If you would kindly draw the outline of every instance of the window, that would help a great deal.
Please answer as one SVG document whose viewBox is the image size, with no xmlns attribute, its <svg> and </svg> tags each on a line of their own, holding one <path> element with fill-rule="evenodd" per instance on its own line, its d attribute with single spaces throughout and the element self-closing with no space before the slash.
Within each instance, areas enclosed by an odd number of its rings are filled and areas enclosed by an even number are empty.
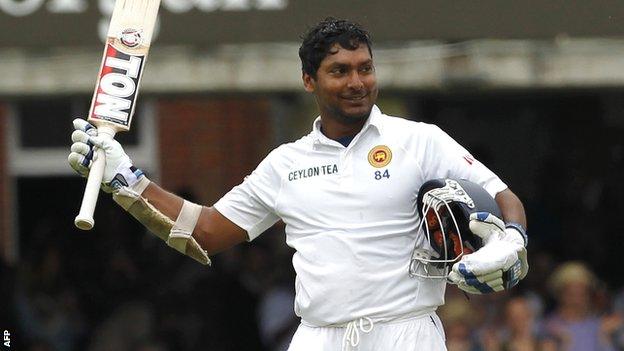
<svg viewBox="0 0 624 351">
<path fill-rule="evenodd" d="M 9 158 L 11 173 L 15 176 L 31 176 L 68 175 L 72 173 L 66 161 L 71 143 L 70 136 L 73 129 L 72 120 L 77 117 L 84 116 L 88 113 L 91 97 L 84 95 L 78 96 L 54 97 L 43 97 L 20 99 L 9 103 Z M 148 99 L 144 99 L 138 105 L 133 119 L 131 131 L 120 133 L 116 137 L 139 166 L 145 170 L 155 170 L 157 166 L 156 130 L 153 109 L 154 104 Z"/>
</svg>

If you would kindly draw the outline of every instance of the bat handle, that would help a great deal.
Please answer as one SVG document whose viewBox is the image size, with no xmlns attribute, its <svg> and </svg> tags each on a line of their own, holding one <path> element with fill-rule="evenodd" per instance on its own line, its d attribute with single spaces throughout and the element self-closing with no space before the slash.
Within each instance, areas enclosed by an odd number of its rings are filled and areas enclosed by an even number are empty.
<svg viewBox="0 0 624 351">
<path fill-rule="evenodd" d="M 94 225 L 94 220 L 93 216 L 99 193 L 105 167 L 106 159 L 104 150 L 97 148 L 97 157 L 91 166 L 84 193 L 81 205 L 80 210 L 74 221 L 76 227 L 83 230 L 91 230 Z M 98 136 L 111 139 L 115 136 L 115 130 L 105 126 L 98 127 Z"/>
</svg>

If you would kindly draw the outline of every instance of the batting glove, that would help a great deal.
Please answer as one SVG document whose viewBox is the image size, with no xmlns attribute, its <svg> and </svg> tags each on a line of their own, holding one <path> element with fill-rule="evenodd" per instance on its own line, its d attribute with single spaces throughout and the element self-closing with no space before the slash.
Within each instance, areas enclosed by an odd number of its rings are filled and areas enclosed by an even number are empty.
<svg viewBox="0 0 624 351">
<path fill-rule="evenodd" d="M 143 176 L 143 172 L 133 166 L 132 161 L 124 151 L 122 146 L 114 139 L 101 138 L 97 136 L 97 129 L 92 125 L 83 119 L 76 119 L 72 122 L 75 130 L 72 134 L 72 142 L 71 151 L 68 157 L 68 161 L 71 167 L 79 174 L 84 177 L 88 176 L 90 168 L 93 162 L 97 157 L 96 147 L 105 150 L 106 162 L 102 183 L 102 190 L 109 193 L 124 186 L 131 187 Z"/>
<path fill-rule="evenodd" d="M 469 225 L 471 231 L 482 239 L 484 245 L 474 253 L 463 256 L 461 260 L 454 264 L 448 278 L 453 283 L 463 290 L 470 293 L 479 294 L 501 291 L 512 287 L 525 277 L 528 271 L 528 265 L 524 239 L 522 235 L 514 228 L 506 228 L 502 220 L 487 212 L 471 213 Z"/>
</svg>

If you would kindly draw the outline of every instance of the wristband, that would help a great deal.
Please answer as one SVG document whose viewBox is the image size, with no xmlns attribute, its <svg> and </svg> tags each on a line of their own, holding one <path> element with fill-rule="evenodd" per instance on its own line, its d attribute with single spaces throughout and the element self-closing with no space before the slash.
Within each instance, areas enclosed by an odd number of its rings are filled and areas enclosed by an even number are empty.
<svg viewBox="0 0 624 351">
<path fill-rule="evenodd" d="M 528 237 L 526 233 L 526 230 L 521 224 L 513 222 L 507 222 L 505 226 L 506 230 L 507 228 L 514 229 L 519 232 L 522 237 L 524 241 L 524 246 L 525 248 L 528 244 Z"/>
</svg>

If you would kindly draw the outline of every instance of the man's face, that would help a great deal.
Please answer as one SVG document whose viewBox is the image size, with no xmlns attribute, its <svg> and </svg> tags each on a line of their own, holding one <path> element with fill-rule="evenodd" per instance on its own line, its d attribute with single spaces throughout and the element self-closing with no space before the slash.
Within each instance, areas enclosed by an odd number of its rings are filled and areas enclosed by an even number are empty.
<svg viewBox="0 0 624 351">
<path fill-rule="evenodd" d="M 323 117 L 332 118 L 343 124 L 355 124 L 363 121 L 368 117 L 376 100 L 378 93 L 375 71 L 372 59 L 367 45 L 363 44 L 354 50 L 348 50 L 336 43 L 321 63 L 315 79 L 306 73 L 302 74 L 306 91 L 314 93 Z"/>
</svg>

